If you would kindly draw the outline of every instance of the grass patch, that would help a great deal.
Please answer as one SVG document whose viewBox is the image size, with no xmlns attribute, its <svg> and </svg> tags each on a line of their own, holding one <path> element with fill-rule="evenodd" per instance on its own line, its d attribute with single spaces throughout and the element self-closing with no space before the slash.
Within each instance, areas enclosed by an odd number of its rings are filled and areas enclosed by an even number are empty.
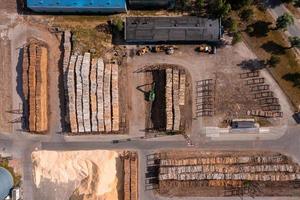
<svg viewBox="0 0 300 200">
<path fill-rule="evenodd" d="M 6 169 L 10 172 L 13 177 L 14 183 L 14 187 L 19 187 L 21 183 L 21 176 L 15 173 L 14 169 L 13 168 L 9 166 L 9 161 L 6 159 L 2 159 L 0 162 L 0 167 L 2 167 Z"/>
<path fill-rule="evenodd" d="M 275 54 L 280 57 L 280 62 L 277 66 L 273 68 L 269 68 L 270 72 L 286 94 L 290 99 L 295 107 L 300 105 L 300 65 L 295 54 L 294 50 L 289 48 L 289 43 L 283 33 L 274 29 L 273 19 L 268 12 L 264 12 L 260 11 L 254 7 L 253 9 L 255 14 L 256 21 L 264 22 L 264 34 L 259 34 L 259 36 L 243 32 L 243 38 L 247 45 L 255 52 L 259 59 L 264 60 L 270 59 L 271 55 Z"/>
</svg>

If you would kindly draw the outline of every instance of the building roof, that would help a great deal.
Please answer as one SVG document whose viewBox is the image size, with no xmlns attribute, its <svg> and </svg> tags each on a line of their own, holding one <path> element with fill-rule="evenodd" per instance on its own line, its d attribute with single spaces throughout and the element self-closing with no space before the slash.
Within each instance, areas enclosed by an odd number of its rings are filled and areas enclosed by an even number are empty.
<svg viewBox="0 0 300 200">
<path fill-rule="evenodd" d="M 10 191 L 13 187 L 13 178 L 9 171 L 2 167 L 0 167 L 0 199 L 4 199 L 9 195 Z"/>
<path fill-rule="evenodd" d="M 27 0 L 27 7 L 33 10 L 42 11 L 50 11 L 55 12 L 55 11 L 59 12 L 68 11 L 87 11 L 85 12 L 92 11 L 90 12 L 97 11 L 105 11 L 109 10 L 109 11 L 114 9 L 117 11 L 123 10 L 126 11 L 126 0 L 71 0 Z"/>
<path fill-rule="evenodd" d="M 204 18 L 192 17 L 126 17 L 125 38 L 127 42 L 189 42 L 202 41 L 211 42 L 219 42 L 221 35 L 221 27 L 220 20 L 216 19 L 216 20 Z"/>
</svg>

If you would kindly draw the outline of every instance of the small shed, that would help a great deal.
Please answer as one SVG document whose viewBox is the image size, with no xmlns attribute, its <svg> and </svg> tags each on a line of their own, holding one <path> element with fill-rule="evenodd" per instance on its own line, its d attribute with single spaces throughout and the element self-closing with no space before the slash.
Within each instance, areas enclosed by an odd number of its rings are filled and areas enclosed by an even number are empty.
<svg viewBox="0 0 300 200">
<path fill-rule="evenodd" d="M 60 13 L 115 13 L 126 12 L 127 10 L 126 4 L 126 0 L 27 0 L 27 7 L 32 10 L 36 12 Z"/>
<path fill-rule="evenodd" d="M 2 167 L 0 167 L 0 200 L 5 199 L 9 194 L 14 185 L 13 178 L 10 172 L 6 169 Z"/>
<path fill-rule="evenodd" d="M 131 9 L 150 10 L 153 9 L 173 9 L 175 5 L 176 0 L 128 0 L 128 7 Z"/>
<path fill-rule="evenodd" d="M 220 19 L 214 19 L 202 18 L 190 16 L 186 16 L 182 17 L 126 17 L 125 34 L 125 41 L 129 43 L 194 43 L 203 42 L 218 43 L 221 38 L 221 23 Z"/>
</svg>

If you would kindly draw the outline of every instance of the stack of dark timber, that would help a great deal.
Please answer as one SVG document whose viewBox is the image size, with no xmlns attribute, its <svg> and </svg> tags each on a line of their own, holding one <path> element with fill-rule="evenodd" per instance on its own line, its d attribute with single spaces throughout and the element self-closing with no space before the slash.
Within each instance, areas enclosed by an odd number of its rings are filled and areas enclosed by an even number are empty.
<svg viewBox="0 0 300 200">
<path fill-rule="evenodd" d="M 180 71 L 177 69 L 166 68 L 166 89 L 165 93 L 166 103 L 166 130 L 169 131 L 179 131 L 180 129 L 180 118 L 181 120 L 180 106 L 184 106 L 185 96 L 185 76 L 184 72 Z"/>
<path fill-rule="evenodd" d="M 138 198 L 138 157 L 136 153 L 130 152 L 125 152 L 124 155 L 124 200 L 137 200 Z"/>
<path fill-rule="evenodd" d="M 160 162 L 160 168 L 159 181 L 175 180 L 177 181 L 208 180 L 220 181 L 219 185 L 223 184 L 227 181 L 289 181 L 300 180 L 300 166 L 297 164 L 290 161 L 283 155 L 242 155 L 226 156 L 218 155 L 214 157 L 191 158 L 175 160 L 177 159 L 162 159 Z M 218 185 L 216 182 L 212 182 L 211 185 Z"/>
<path fill-rule="evenodd" d="M 23 80 L 23 91 L 24 97 L 28 105 L 28 130 L 31 132 L 39 132 L 39 133 L 47 131 L 48 124 L 47 90 L 47 74 L 48 56 L 48 52 L 46 47 L 41 43 L 37 41 L 31 40 L 28 45 L 24 47 L 23 56 L 23 72 L 22 76 Z"/>
<path fill-rule="evenodd" d="M 85 133 L 108 132 L 106 133 L 114 132 L 114 133 L 119 131 L 119 99 L 118 66 L 116 62 L 108 63 L 105 66 L 102 59 L 91 59 L 90 53 L 85 53 L 84 56 L 78 55 L 80 56 L 73 55 L 70 60 L 68 69 L 67 84 L 69 121 L 72 133 Z"/>
</svg>

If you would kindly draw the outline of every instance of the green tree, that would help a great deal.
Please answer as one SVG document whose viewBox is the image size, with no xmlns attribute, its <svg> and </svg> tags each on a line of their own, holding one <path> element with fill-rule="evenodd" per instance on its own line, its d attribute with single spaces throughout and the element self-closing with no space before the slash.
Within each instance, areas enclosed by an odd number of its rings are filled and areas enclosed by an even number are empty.
<svg viewBox="0 0 300 200">
<path fill-rule="evenodd" d="M 276 65 L 280 63 L 280 57 L 279 56 L 271 55 L 270 59 L 267 61 L 268 65 L 271 67 L 276 67 Z"/>
<path fill-rule="evenodd" d="M 234 10 L 236 10 L 252 5 L 253 1 L 254 0 L 229 0 L 229 2 Z"/>
<path fill-rule="evenodd" d="M 242 10 L 242 11 L 239 16 L 240 16 L 241 19 L 245 21 L 248 21 L 253 18 L 254 14 L 253 10 L 249 8 L 247 9 Z"/>
<path fill-rule="evenodd" d="M 196 5 L 198 8 L 200 13 L 203 13 L 204 11 L 205 4 L 205 0 L 198 0 L 196 1 Z"/>
<path fill-rule="evenodd" d="M 246 31 L 249 35 L 250 34 L 254 32 L 254 28 L 251 26 L 247 26 Z"/>
<path fill-rule="evenodd" d="M 240 32 L 236 32 L 235 34 L 234 32 L 232 43 L 232 45 L 234 45 L 242 41 L 242 37 Z"/>
<path fill-rule="evenodd" d="M 113 23 L 115 27 L 119 32 L 123 31 L 124 26 L 123 23 L 122 19 L 118 18 L 116 20 L 115 19 Z"/>
<path fill-rule="evenodd" d="M 222 18 L 228 15 L 228 14 L 231 10 L 231 5 L 225 0 L 214 0 L 216 1 L 212 1 L 214 2 L 210 4 L 210 9 L 214 16 L 218 18 Z"/>
<path fill-rule="evenodd" d="M 276 28 L 279 29 L 286 30 L 286 29 L 289 25 L 293 25 L 294 24 L 294 20 L 293 16 L 287 13 L 286 13 L 282 15 L 277 18 L 276 23 Z"/>
<path fill-rule="evenodd" d="M 291 48 L 296 47 L 296 48 L 300 48 L 300 37 L 296 36 L 292 36 L 294 37 L 289 37 L 289 41 L 291 45 L 290 49 Z"/>
<path fill-rule="evenodd" d="M 230 33 L 236 33 L 238 30 L 238 22 L 234 19 L 231 18 L 230 22 L 229 20 L 229 25 L 228 29 Z"/>
</svg>

